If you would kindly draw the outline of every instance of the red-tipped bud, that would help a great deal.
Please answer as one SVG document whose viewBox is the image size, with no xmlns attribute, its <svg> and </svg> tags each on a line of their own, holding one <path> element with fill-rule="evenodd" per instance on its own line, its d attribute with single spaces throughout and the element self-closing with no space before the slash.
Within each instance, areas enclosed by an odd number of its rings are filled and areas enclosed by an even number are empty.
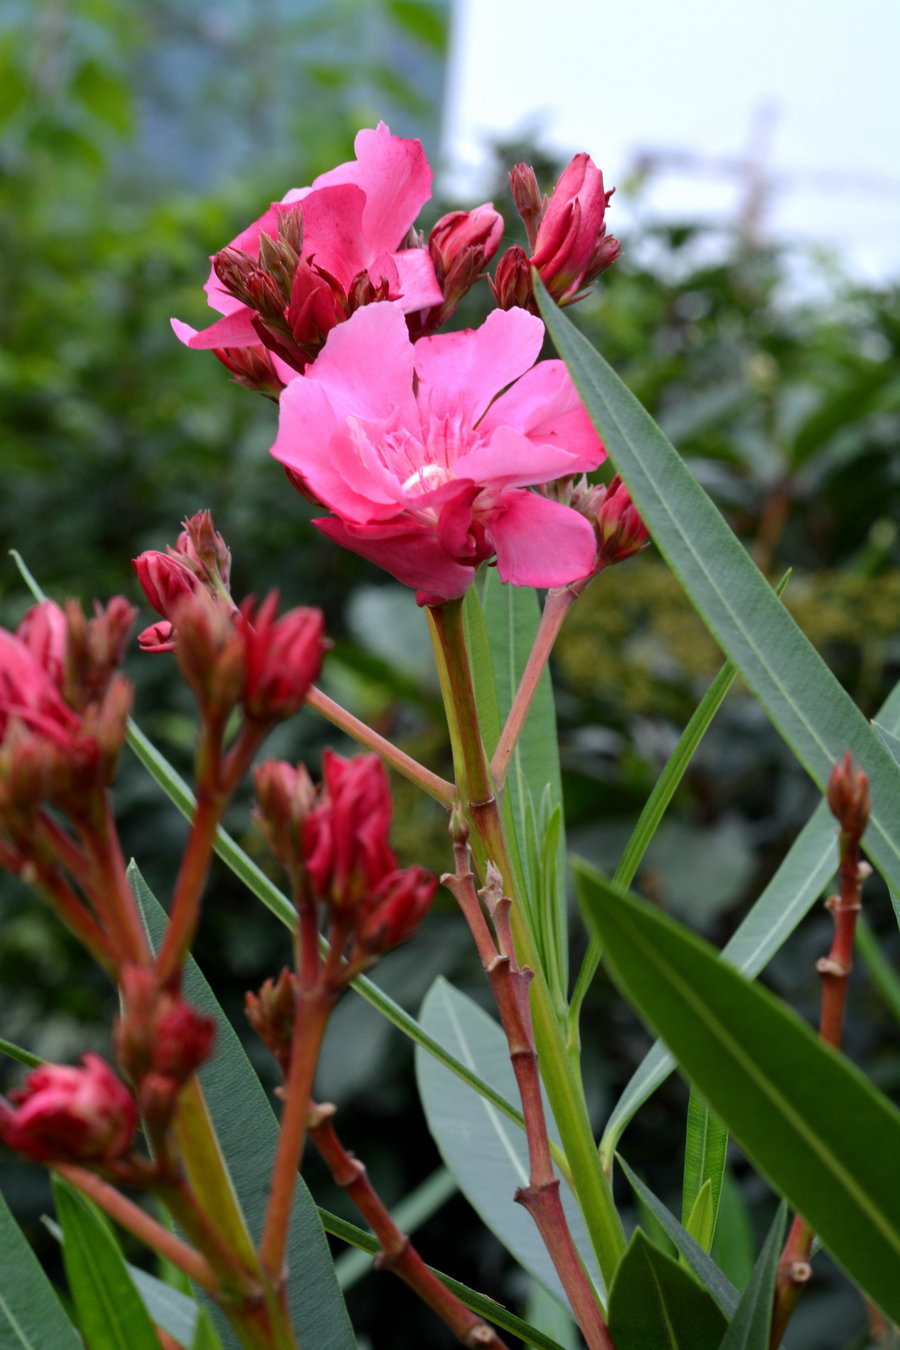
<svg viewBox="0 0 900 1350">
<path fill-rule="evenodd" d="M 23 617 L 16 630 L 16 636 L 29 650 L 57 688 L 62 688 L 65 671 L 67 639 L 67 626 L 66 617 L 59 605 L 51 601 L 43 601 L 30 609 Z"/>
<path fill-rule="evenodd" d="M 605 192 L 602 174 L 586 153 L 574 157 L 559 179 L 540 222 L 531 259 L 550 295 L 561 305 L 570 304 L 618 255 L 618 241 L 606 237 L 604 217 L 611 193 Z"/>
<path fill-rule="evenodd" d="M 115 1031 L 116 1054 L 120 1064 L 134 1083 L 142 1086 L 147 1076 L 152 1074 L 169 1079 L 176 1088 L 180 1087 L 212 1053 L 215 1022 L 183 1000 L 180 994 L 161 989 L 154 970 L 131 965 L 123 970 L 121 980 L 123 1010 Z"/>
<path fill-rule="evenodd" d="M 245 997 L 245 1011 L 250 1024 L 279 1063 L 285 1073 L 290 1056 L 295 1016 L 295 976 L 285 968 L 276 982 L 267 978 L 256 995 L 248 991 Z"/>
<path fill-rule="evenodd" d="M 502 218 L 490 202 L 468 211 L 456 211 L 445 215 L 434 226 L 429 237 L 429 249 L 438 279 L 442 284 L 462 259 L 472 256 L 478 260 L 480 272 L 495 254 L 501 242 L 504 228 Z"/>
<path fill-rule="evenodd" d="M 533 290 L 531 268 L 527 253 L 518 245 L 512 245 L 502 256 L 497 265 L 491 287 L 499 308 L 506 310 L 517 307 L 536 312 Z"/>
<path fill-rule="evenodd" d="M 155 551 L 147 551 L 132 560 L 132 565 L 147 599 L 156 611 L 165 618 L 171 613 L 178 602 L 200 588 L 201 583 L 193 567 L 183 558 Z"/>
<path fill-rule="evenodd" d="M 581 509 L 594 524 L 598 547 L 597 563 L 599 568 L 619 563 L 647 546 L 650 541 L 650 536 L 622 480 L 617 474 L 607 487 L 597 487 L 590 490 Z"/>
<path fill-rule="evenodd" d="M 392 872 L 382 880 L 373 897 L 371 907 L 356 933 L 356 945 L 359 950 L 374 956 L 393 948 L 411 937 L 430 906 L 437 886 L 437 877 L 418 866 Z"/>
<path fill-rule="evenodd" d="M 325 785 L 321 801 L 308 816 L 302 832 L 308 874 L 320 899 L 338 908 L 352 907 L 371 898 L 383 877 L 396 869 L 396 860 L 388 842 L 392 804 L 386 772 L 376 755 L 362 755 L 347 760 L 326 748 L 323 759 Z"/>
<path fill-rule="evenodd" d="M 203 509 L 183 521 L 183 528 L 176 542 L 174 553 L 190 563 L 202 581 L 214 592 L 230 594 L 231 553 L 222 535 L 215 529 L 212 514 L 208 509 Z"/>
<path fill-rule="evenodd" d="M 175 653 L 182 675 L 193 690 L 203 712 L 214 721 L 226 719 L 241 697 L 244 681 L 245 659 L 245 642 L 236 632 L 232 612 L 208 592 L 202 589 L 183 599 L 174 609 L 173 626 L 177 635 Z"/>
<path fill-rule="evenodd" d="M 187 1080 L 212 1054 L 215 1031 L 214 1020 L 177 997 L 158 1016 L 152 1066 L 153 1071 L 167 1077 L 181 1087 Z"/>
<path fill-rule="evenodd" d="M 525 226 L 530 247 L 534 249 L 539 226 L 548 203 L 547 198 L 541 194 L 534 170 L 531 166 L 521 163 L 514 166 L 509 175 L 510 186 L 516 209 Z"/>
<path fill-rule="evenodd" d="M 235 383 L 253 392 L 257 392 L 277 402 L 285 385 L 278 374 L 273 361 L 266 349 L 262 345 L 239 348 L 214 348 L 213 353 L 231 374 Z"/>
<path fill-rule="evenodd" d="M 0 1137 L 8 1147 L 37 1162 L 59 1161 L 101 1164 L 115 1162 L 129 1150 L 137 1125 L 137 1109 L 133 1096 L 108 1065 L 97 1055 L 88 1052 L 82 1058 L 83 1068 L 48 1064 L 32 1071 L 23 1087 L 10 1093 L 11 1106 L 0 1103 Z"/>
<path fill-rule="evenodd" d="M 283 719 L 298 711 L 320 670 L 325 648 L 323 615 L 319 609 L 297 608 L 277 619 L 278 593 L 272 592 L 253 615 L 252 601 L 245 602 L 236 620 L 236 631 L 244 643 L 245 661 L 242 700 L 247 717 L 264 722 Z"/>
<path fill-rule="evenodd" d="M 254 818 L 273 853 L 290 877 L 296 898 L 300 899 L 305 888 L 306 864 L 302 838 L 303 826 L 316 802 L 316 788 L 305 767 L 301 764 L 295 767 L 283 761 L 268 760 L 254 771 L 254 783 L 257 801 Z"/>
<path fill-rule="evenodd" d="M 834 767 L 829 778 L 827 789 L 827 798 L 830 810 L 838 821 L 842 832 L 858 843 L 866 829 L 871 807 L 868 777 L 862 769 L 854 767 L 849 749 Z"/>
</svg>

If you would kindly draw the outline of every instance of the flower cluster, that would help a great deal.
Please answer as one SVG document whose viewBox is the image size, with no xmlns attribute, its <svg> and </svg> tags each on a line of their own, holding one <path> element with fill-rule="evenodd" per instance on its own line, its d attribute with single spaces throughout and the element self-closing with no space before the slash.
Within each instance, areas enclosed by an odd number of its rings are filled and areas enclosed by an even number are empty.
<svg viewBox="0 0 900 1350">
<path fill-rule="evenodd" d="M 413 228 L 417 214 L 430 195 L 432 174 L 419 141 L 395 138 L 383 124 L 356 136 L 356 159 L 317 177 L 309 188 L 292 190 L 213 258 L 206 294 L 222 317 L 201 333 L 174 319 L 175 332 L 189 347 L 214 350 L 239 382 L 280 400 L 279 429 L 272 451 L 297 489 L 330 512 L 313 523 L 332 540 L 370 560 L 416 591 L 419 604 L 436 605 L 462 597 L 481 564 L 495 562 L 503 582 L 541 587 L 563 586 L 591 573 L 596 551 L 592 526 L 557 493 L 535 490 L 597 469 L 606 454 L 562 362 L 539 359 L 544 336 L 532 289 L 532 268 L 559 304 L 570 304 L 617 258 L 618 242 L 606 234 L 605 213 L 611 196 L 589 155 L 576 155 L 549 198 L 541 196 L 533 170 L 520 164 L 510 174 L 514 198 L 528 237 L 530 253 L 515 244 L 504 253 L 489 284 L 498 308 L 479 329 L 436 334 L 499 251 L 505 224 L 491 203 L 442 216 L 426 240 Z M 177 567 L 177 559 L 157 580 L 157 608 L 168 618 L 175 596 L 206 584 L 192 565 Z M 162 635 L 149 629 L 144 644 L 169 642 L 164 625 Z"/>
</svg>

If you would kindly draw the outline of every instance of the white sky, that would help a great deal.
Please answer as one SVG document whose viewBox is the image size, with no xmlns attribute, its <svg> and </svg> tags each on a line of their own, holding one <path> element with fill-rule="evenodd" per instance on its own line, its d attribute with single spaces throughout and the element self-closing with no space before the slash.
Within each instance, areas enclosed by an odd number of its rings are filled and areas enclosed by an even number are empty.
<svg viewBox="0 0 900 1350">
<path fill-rule="evenodd" d="M 761 164 L 775 186 L 763 220 L 766 237 L 813 240 L 837 247 L 854 275 L 876 279 L 900 274 L 900 0 L 613 0 L 455 0 L 444 142 L 453 182 L 476 192 L 484 141 L 532 128 L 545 145 L 570 153 L 587 149 L 603 171 L 607 185 L 621 187 L 608 220 L 611 231 L 634 212 L 735 217 L 747 195 L 746 177 L 712 169 L 710 162 L 745 160 L 755 141 L 762 147 Z M 684 152 L 705 162 L 706 168 L 671 165 L 653 178 L 637 204 L 620 190 L 644 152 Z"/>
</svg>

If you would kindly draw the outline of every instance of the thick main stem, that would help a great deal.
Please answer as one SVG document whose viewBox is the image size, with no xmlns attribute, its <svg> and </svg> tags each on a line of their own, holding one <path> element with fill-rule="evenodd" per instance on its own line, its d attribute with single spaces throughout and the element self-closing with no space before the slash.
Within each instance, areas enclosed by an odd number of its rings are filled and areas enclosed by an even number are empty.
<svg viewBox="0 0 900 1350">
<path fill-rule="evenodd" d="M 566 1052 L 564 1031 L 558 1020 L 516 886 L 515 873 L 507 845 L 494 783 L 481 740 L 474 691 L 462 623 L 461 602 L 455 601 L 429 611 L 442 688 L 445 695 L 461 802 L 476 837 L 481 862 L 490 859 L 500 871 L 512 903 L 511 921 L 517 959 L 535 973 L 529 992 L 536 1044 L 542 1068 L 542 1075 L 573 1176 L 573 1184 L 592 1242 L 603 1279 L 608 1288 L 626 1244 L 608 1181 L 600 1164 L 580 1083 L 576 1078 Z"/>
<path fill-rule="evenodd" d="M 391 1271 L 406 1282 L 427 1305 L 441 1318 L 461 1344 L 486 1350 L 506 1350 L 505 1344 L 491 1327 L 462 1303 L 424 1262 L 406 1235 L 398 1227 L 370 1182 L 364 1164 L 343 1146 L 333 1126 L 334 1107 L 330 1104 L 310 1104 L 308 1123 L 310 1137 L 332 1174 L 335 1183 L 343 1189 L 371 1228 L 381 1247 L 381 1252 L 375 1259 L 376 1268 Z"/>
</svg>

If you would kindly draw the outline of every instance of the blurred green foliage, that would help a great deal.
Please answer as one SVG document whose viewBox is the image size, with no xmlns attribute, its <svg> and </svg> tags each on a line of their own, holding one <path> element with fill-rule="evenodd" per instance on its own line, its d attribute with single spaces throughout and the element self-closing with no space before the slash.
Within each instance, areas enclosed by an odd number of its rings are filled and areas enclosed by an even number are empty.
<svg viewBox="0 0 900 1350">
<path fill-rule="evenodd" d="M 268 456 L 276 409 L 233 385 L 211 355 L 185 351 L 169 330 L 169 315 L 204 324 L 206 259 L 274 199 L 351 154 L 354 131 L 379 119 L 435 149 L 447 12 L 442 0 L 221 0 L 184 7 L 171 0 L 10 1 L 0 17 L 0 269 L 0 415 L 3 427 L 2 553 L 18 547 L 51 596 L 137 594 L 128 559 L 174 538 L 181 516 L 208 505 L 234 550 L 237 594 L 280 586 L 287 603 L 321 603 L 337 641 L 328 676 L 333 694 L 439 768 L 446 749 L 424 635 L 409 594 L 308 528 L 310 512 Z M 623 258 L 576 311 L 579 321 L 662 424 L 772 577 L 793 566 L 786 603 L 869 714 L 900 673 L 900 457 L 900 320 L 896 288 L 854 286 L 831 261 L 746 244 L 738 229 L 650 224 L 623 238 Z M 558 649 L 560 727 L 573 844 L 611 866 L 673 740 L 720 661 L 713 643 L 652 551 L 599 579 L 575 609 Z M 761 886 L 814 801 L 808 784 L 754 704 L 736 690 L 714 724 L 639 881 L 645 890 L 721 940 Z M 69 1058 L 103 1040 L 113 1001 L 100 976 L 82 967 L 76 946 L 17 886 L 4 879 L 0 971 L 7 1035 L 50 1057 Z M 323 1073 L 375 1178 L 394 1199 L 436 1165 L 410 1082 L 408 1049 L 368 1010 L 348 1002 L 337 1017 Z M 287 955 L 284 933 L 220 872 L 215 875 L 199 955 L 239 1025 L 242 990 L 278 968 Z M 424 929 L 421 952 L 396 953 L 378 976 L 412 1010 L 438 967 L 477 994 L 482 978 L 444 901 Z M 184 827 L 129 761 L 117 792 L 129 848 L 164 897 Z M 183 769 L 190 765 L 191 709 L 163 657 L 134 662 L 141 722 Z M 585 1037 L 595 1107 L 623 1082 L 646 1042 L 602 984 L 587 1021 L 607 1034 Z M 459 1225 L 473 1226 L 460 1201 L 426 1231 L 457 1277 L 500 1289 L 502 1258 L 489 1238 L 472 1236 L 460 1267 Z M 849 1045 L 888 1091 L 900 1084 L 900 1067 L 871 989 L 859 983 Z M 443 817 L 399 784 L 397 846 L 403 860 L 445 864 Z M 673 1083 L 647 1109 L 629 1155 L 653 1180 L 658 1156 L 671 1157 L 683 1103 Z M 811 1015 L 818 997 L 812 962 L 825 945 L 823 924 L 812 920 L 770 977 Z M 329 729 L 304 714 L 269 749 L 315 760 Z M 46 1194 L 36 1169 L 4 1169 L 3 1184 L 20 1213 L 37 1213 Z M 14 566 L 0 566 L 0 618 L 14 624 L 28 601 Z M 444 1344 L 411 1300 L 404 1305 L 406 1343 Z M 370 1280 L 354 1295 L 360 1326 L 378 1327 L 379 1291 Z M 871 917 L 889 955 L 897 951 L 897 930 L 875 890 Z M 265 859 L 242 800 L 229 823 L 262 863 Z M 476 324 L 489 305 L 486 287 L 468 301 L 461 318 Z M 513 232 L 514 215 L 499 166 L 494 196 Z M 535 149 L 507 145 L 497 156 L 503 170 Z M 250 1048 L 262 1072 L 272 1074 L 259 1047 Z M 538 165 L 549 186 L 555 167 Z"/>
</svg>

